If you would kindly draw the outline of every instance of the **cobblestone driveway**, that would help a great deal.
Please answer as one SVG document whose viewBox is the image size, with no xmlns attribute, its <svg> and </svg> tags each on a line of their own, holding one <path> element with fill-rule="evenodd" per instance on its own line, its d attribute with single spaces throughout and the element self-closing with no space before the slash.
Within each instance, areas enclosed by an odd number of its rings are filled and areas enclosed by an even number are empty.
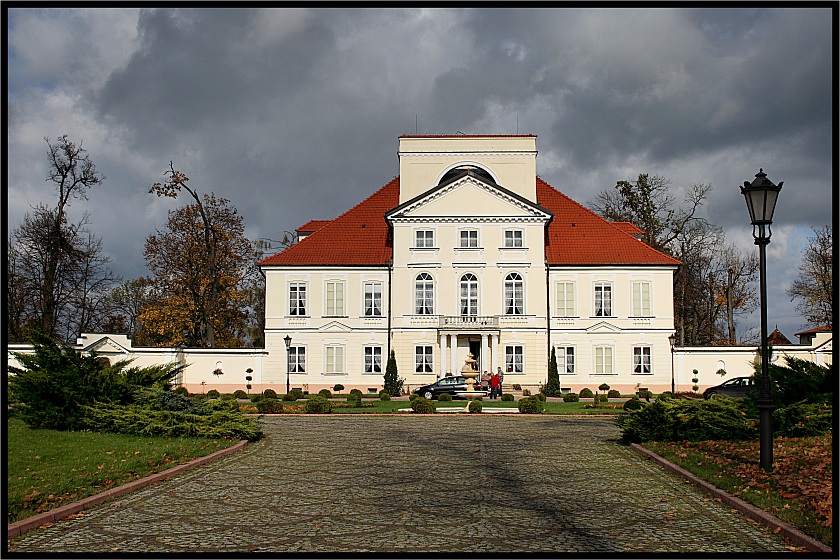
<svg viewBox="0 0 840 560">
<path fill-rule="evenodd" d="M 56 552 L 243 552 L 247 551 L 348 553 L 353 552 L 586 552 L 609 553 L 644 552 L 786 552 L 783 540 L 616 443 L 619 433 L 612 420 L 528 416 L 430 416 L 279 416 L 265 419 L 266 438 L 236 454 L 90 510 L 45 529 L 37 529 L 10 541 L 13 551 Z"/>
</svg>

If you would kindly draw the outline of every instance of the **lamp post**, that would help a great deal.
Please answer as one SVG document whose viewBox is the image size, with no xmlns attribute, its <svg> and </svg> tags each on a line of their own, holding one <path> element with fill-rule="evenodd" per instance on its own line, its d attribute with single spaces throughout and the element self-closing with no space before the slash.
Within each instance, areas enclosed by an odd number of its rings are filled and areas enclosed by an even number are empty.
<svg viewBox="0 0 840 560">
<path fill-rule="evenodd" d="M 674 365 L 674 350 L 676 337 L 674 332 L 668 338 L 670 346 L 671 354 L 671 390 L 672 396 L 675 396 L 675 388 Z"/>
<path fill-rule="evenodd" d="M 286 390 L 286 394 L 289 394 L 290 390 L 290 347 L 292 339 L 290 335 L 286 335 L 283 340 L 284 340 L 287 351 L 287 377 Z"/>
<path fill-rule="evenodd" d="M 753 229 L 754 243 L 759 246 L 761 331 L 761 376 L 758 403 L 760 427 L 760 467 L 766 471 L 772 471 L 773 455 L 772 445 L 773 441 L 772 418 L 773 403 L 771 392 L 769 373 L 769 355 L 767 339 L 767 304 L 766 281 L 766 246 L 770 243 L 772 218 L 778 195 L 784 182 L 775 185 L 769 180 L 761 168 L 752 183 L 744 182 L 741 192 L 745 198 Z"/>
</svg>

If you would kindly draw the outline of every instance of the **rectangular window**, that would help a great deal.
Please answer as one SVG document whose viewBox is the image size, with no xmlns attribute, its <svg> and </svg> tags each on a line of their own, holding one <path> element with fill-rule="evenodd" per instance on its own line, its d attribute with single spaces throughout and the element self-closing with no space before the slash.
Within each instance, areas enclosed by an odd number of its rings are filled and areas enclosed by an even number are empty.
<svg viewBox="0 0 840 560">
<path fill-rule="evenodd" d="M 291 283 L 290 286 L 289 298 L 290 304 L 290 315 L 295 316 L 306 316 L 306 284 L 302 283 Z"/>
<path fill-rule="evenodd" d="M 556 356 L 558 371 L 559 374 L 575 374 L 575 348 L 570 346 L 571 347 L 556 347 Z"/>
<path fill-rule="evenodd" d="M 460 230 L 460 248 L 478 248 L 478 230 Z"/>
<path fill-rule="evenodd" d="M 524 347 L 516 345 L 518 346 L 506 346 L 505 351 L 506 372 L 511 373 L 523 373 L 524 371 L 523 359 L 524 353 Z"/>
<path fill-rule="evenodd" d="M 633 291 L 632 295 L 633 299 L 632 306 L 633 310 L 632 312 L 635 317 L 651 317 L 650 286 L 650 282 L 636 282 L 631 285 Z"/>
<path fill-rule="evenodd" d="M 523 247 L 523 232 L 520 230 L 507 230 L 504 232 L 505 238 L 505 247 L 509 248 L 514 247 Z"/>
<path fill-rule="evenodd" d="M 416 230 L 416 242 L 415 247 L 420 248 L 430 248 L 434 247 L 434 236 L 432 230 Z"/>
<path fill-rule="evenodd" d="M 639 374 L 652 374 L 651 359 L 651 347 L 634 347 L 634 373 Z"/>
<path fill-rule="evenodd" d="M 433 346 L 415 346 L 415 369 L 417 373 L 433 373 Z"/>
<path fill-rule="evenodd" d="M 377 317 L 382 316 L 382 286 L 378 283 L 366 283 L 364 287 L 364 315 L 368 317 Z"/>
<path fill-rule="evenodd" d="M 364 366 L 364 373 L 381 373 L 382 371 L 381 365 L 382 357 L 382 348 L 378 346 L 369 346 L 364 348 L 365 363 Z"/>
<path fill-rule="evenodd" d="M 324 349 L 326 350 L 326 358 L 325 362 L 326 364 L 325 373 L 345 373 L 344 364 L 344 346 L 328 346 Z"/>
<path fill-rule="evenodd" d="M 299 346 L 290 346 L 288 353 L 288 369 L 290 373 L 305 373 L 306 371 L 305 347 Z"/>
<path fill-rule="evenodd" d="M 613 363 L 613 348 L 608 346 L 600 346 L 595 348 L 595 374 L 611 374 L 614 372 Z"/>
<path fill-rule="evenodd" d="M 575 306 L 575 284 L 572 282 L 558 282 L 556 289 L 557 308 L 556 315 L 559 317 L 576 317 Z"/>
<path fill-rule="evenodd" d="M 326 282 L 326 316 L 344 316 L 344 284 L 341 282 Z"/>
<path fill-rule="evenodd" d="M 611 284 L 605 283 L 599 283 L 595 285 L 595 316 L 606 316 L 604 317 L 612 316 L 611 303 Z"/>
</svg>

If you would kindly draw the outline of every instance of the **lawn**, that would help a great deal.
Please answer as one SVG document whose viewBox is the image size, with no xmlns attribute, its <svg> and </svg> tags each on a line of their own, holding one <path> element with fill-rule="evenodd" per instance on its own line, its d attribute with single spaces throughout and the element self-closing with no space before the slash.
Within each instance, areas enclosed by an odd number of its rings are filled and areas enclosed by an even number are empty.
<svg viewBox="0 0 840 560">
<path fill-rule="evenodd" d="M 235 444 L 239 440 L 225 439 L 142 437 L 119 434 L 87 432 L 65 432 L 43 429 L 31 429 L 20 419 L 12 417 L 8 419 L 7 460 L 8 476 L 7 523 L 11 523 L 166 469 Z"/>
<path fill-rule="evenodd" d="M 773 472 L 767 473 L 759 467 L 760 444 L 756 441 L 646 442 L 644 446 L 719 488 L 731 493 L 787 522 L 809 535 L 829 545 L 833 545 L 832 492 L 832 435 L 803 438 L 775 438 Z"/>
</svg>

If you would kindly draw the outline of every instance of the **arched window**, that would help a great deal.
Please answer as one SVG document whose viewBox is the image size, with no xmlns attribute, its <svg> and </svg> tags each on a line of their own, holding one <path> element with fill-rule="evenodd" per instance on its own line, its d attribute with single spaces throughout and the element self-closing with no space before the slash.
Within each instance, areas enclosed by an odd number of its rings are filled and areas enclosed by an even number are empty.
<svg viewBox="0 0 840 560">
<path fill-rule="evenodd" d="M 478 315 L 478 281 L 475 275 L 468 273 L 461 277 L 460 282 L 460 307 L 462 316 L 474 316 Z"/>
<path fill-rule="evenodd" d="M 431 275 L 427 273 L 421 273 L 416 277 L 415 286 L 415 314 L 420 315 L 432 315 L 434 312 L 434 284 Z"/>
<path fill-rule="evenodd" d="M 517 273 L 510 273 L 505 279 L 505 314 L 510 315 L 524 315 L 524 289 L 522 277 Z"/>
</svg>

